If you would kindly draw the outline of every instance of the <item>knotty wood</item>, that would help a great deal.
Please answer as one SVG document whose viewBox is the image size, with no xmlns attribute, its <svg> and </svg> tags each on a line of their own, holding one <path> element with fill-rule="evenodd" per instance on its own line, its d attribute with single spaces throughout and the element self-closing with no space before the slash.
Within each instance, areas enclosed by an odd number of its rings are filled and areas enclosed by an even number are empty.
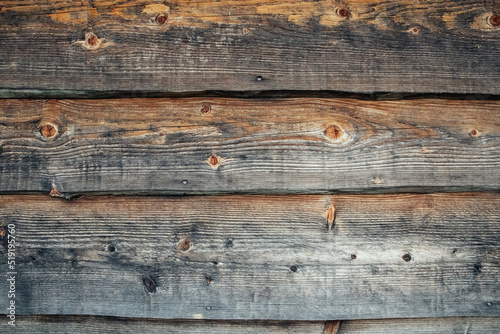
<svg viewBox="0 0 500 334">
<path fill-rule="evenodd" d="M 209 99 L 187 98 L 181 99 L 50 100 L 3 100 L 0 107 L 0 192 L 42 192 L 48 194 L 54 188 L 65 196 L 83 193 L 215 194 L 220 193 L 325 193 L 333 191 L 369 192 L 406 191 L 430 192 L 438 190 L 499 190 L 500 183 L 500 101 L 407 100 L 401 101 L 362 101 L 350 99 L 274 99 L 256 100 L 215 98 Z"/>
<path fill-rule="evenodd" d="M 500 240 L 500 193 L 459 193 L 427 195 L 368 195 L 332 196 L 324 195 L 282 196 L 92 197 L 70 201 L 38 195 L 0 196 L 0 218 L 3 225 L 15 224 L 19 248 L 17 258 L 16 302 L 18 315 L 42 314 L 95 315 L 158 318 L 319 320 L 336 319 L 466 316 L 499 316 Z M 334 226 L 328 230 L 327 211 L 332 204 L 336 209 Z M 6 298 L 1 298 L 0 309 L 6 312 Z M 6 280 L 0 280 L 0 289 L 7 291 Z M 0 263 L 1 272 L 8 272 L 6 263 Z"/>
<path fill-rule="evenodd" d="M 56 0 L 39 0 L 31 1 L 12 0 L 0 2 L 0 88 L 28 92 L 45 92 L 49 94 L 78 96 L 85 92 L 193 92 L 211 90 L 231 91 L 290 90 L 330 90 L 360 92 L 435 92 L 500 94 L 499 77 L 500 28 L 492 24 L 492 17 L 499 14 L 500 7 L 493 1 L 465 0 L 434 0 L 419 4 L 411 0 L 361 0 L 341 1 L 265 0 L 183 1 L 167 2 L 156 0 L 123 1 L 111 0 L 80 1 Z M 166 15 L 166 23 L 158 24 L 158 15 Z"/>
<path fill-rule="evenodd" d="M 216 334 L 253 333 L 301 333 L 324 334 L 325 322 L 271 321 L 239 321 L 187 320 L 168 320 L 83 316 L 23 316 L 18 319 L 17 326 L 13 332 L 26 334 L 35 333 L 87 333 L 91 332 L 106 333 L 180 333 L 212 333 Z M 500 323 L 500 319 L 496 318 L 476 317 L 465 317 L 461 318 L 393 319 L 342 321 L 338 334 L 364 334 L 383 333 L 398 334 L 402 332 L 412 334 L 430 333 L 435 334 L 461 334 L 466 333 L 497 334 Z"/>
</svg>

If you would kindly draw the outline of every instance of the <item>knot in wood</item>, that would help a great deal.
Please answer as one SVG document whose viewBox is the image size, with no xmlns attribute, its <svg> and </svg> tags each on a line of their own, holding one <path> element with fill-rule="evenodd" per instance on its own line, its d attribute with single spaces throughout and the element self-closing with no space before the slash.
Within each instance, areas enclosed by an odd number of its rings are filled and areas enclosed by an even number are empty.
<svg viewBox="0 0 500 334">
<path fill-rule="evenodd" d="M 40 132 L 43 137 L 47 138 L 51 138 L 55 137 L 58 131 L 57 130 L 56 126 L 55 126 L 51 124 L 45 124 L 40 128 Z"/>
<path fill-rule="evenodd" d="M 213 155 L 209 157 L 206 161 L 210 166 L 214 170 L 218 168 L 225 160 L 221 157 L 214 154 Z"/>
<path fill-rule="evenodd" d="M 337 125 L 333 125 L 329 127 L 324 132 L 327 137 L 332 140 L 339 140 L 343 138 L 345 134 L 344 130 L 339 126 Z"/>
<path fill-rule="evenodd" d="M 499 14 L 495 14 L 491 16 L 490 15 L 488 22 L 491 26 L 495 27 L 499 27 L 500 25 L 500 16 Z"/>
<path fill-rule="evenodd" d="M 159 14 L 156 18 L 156 22 L 161 25 L 163 25 L 167 23 L 168 18 L 167 14 Z"/>
<path fill-rule="evenodd" d="M 341 8 L 337 9 L 337 15 L 340 17 L 344 18 L 348 17 L 350 13 L 349 9 L 344 7 L 345 8 Z"/>
<path fill-rule="evenodd" d="M 156 291 L 156 283 L 150 277 L 146 276 L 143 279 L 143 283 L 146 291 L 149 293 L 155 293 Z"/>
<path fill-rule="evenodd" d="M 470 136 L 473 137 L 477 137 L 481 134 L 480 133 L 477 129 L 473 129 L 472 131 L 471 129 Z"/>
<path fill-rule="evenodd" d="M 192 246 L 192 243 L 190 239 L 188 238 L 181 238 L 181 239 L 178 244 L 177 247 L 180 251 L 186 252 L 190 250 Z"/>
<path fill-rule="evenodd" d="M 94 34 L 93 33 L 89 33 L 86 37 L 87 44 L 91 47 L 95 47 L 97 45 L 99 41 L 98 37 Z"/>
<path fill-rule="evenodd" d="M 203 105 L 201 109 L 201 113 L 203 114 L 207 114 L 211 112 L 211 105 L 207 103 Z"/>
<path fill-rule="evenodd" d="M 83 46 L 87 49 L 91 50 L 99 48 L 103 43 L 103 40 L 98 38 L 94 33 L 90 32 L 85 35 L 85 41 L 83 42 Z M 80 42 L 79 42 L 80 44 L 82 43 Z"/>
<path fill-rule="evenodd" d="M 219 163 L 218 158 L 216 155 L 212 155 L 210 158 L 210 164 L 213 166 L 218 164 Z"/>
</svg>

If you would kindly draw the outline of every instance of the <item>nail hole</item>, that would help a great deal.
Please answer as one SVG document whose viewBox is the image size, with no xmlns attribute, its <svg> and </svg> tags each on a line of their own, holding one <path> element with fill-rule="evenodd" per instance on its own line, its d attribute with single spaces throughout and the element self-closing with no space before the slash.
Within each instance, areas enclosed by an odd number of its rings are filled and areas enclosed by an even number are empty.
<svg viewBox="0 0 500 334">
<path fill-rule="evenodd" d="M 211 310 L 211 306 L 206 306 L 206 310 Z"/>
<path fill-rule="evenodd" d="M 473 137 L 478 137 L 480 133 L 479 132 L 477 129 L 473 129 L 472 131 L 471 129 L 470 136 Z"/>
<path fill-rule="evenodd" d="M 419 33 L 419 29 L 416 27 L 412 28 L 411 30 L 414 34 L 418 34 Z"/>
<path fill-rule="evenodd" d="M 180 250 L 185 252 L 190 250 L 192 246 L 192 243 L 190 239 L 186 238 L 181 238 L 181 239 L 178 244 L 177 248 Z"/>
<path fill-rule="evenodd" d="M 185 185 L 189 183 L 188 182 L 187 180 L 183 180 L 182 183 L 183 184 Z"/>
<path fill-rule="evenodd" d="M 217 261 L 213 261 L 212 263 L 217 266 L 218 264 L 218 262 Z"/>
<path fill-rule="evenodd" d="M 2 226 L 0 229 L 0 237 L 2 238 L 6 235 L 6 231 L 4 227 Z"/>
<path fill-rule="evenodd" d="M 349 16 L 350 12 L 348 8 L 339 8 L 337 11 L 337 15 L 344 18 Z"/>
<path fill-rule="evenodd" d="M 257 76 L 256 79 L 256 81 L 260 81 L 259 82 L 263 80 L 263 77 L 261 76 Z"/>
<path fill-rule="evenodd" d="M 159 14 L 156 18 L 156 22 L 161 25 L 163 25 L 167 22 L 168 16 L 165 14 Z"/>
<path fill-rule="evenodd" d="M 244 35 L 245 34 L 248 34 L 249 33 L 249 29 L 245 28 L 244 27 L 242 31 Z"/>
<path fill-rule="evenodd" d="M 453 249 L 452 250 L 452 254 L 455 254 L 457 251 L 457 249 L 455 248 Z"/>
<path fill-rule="evenodd" d="M 292 265 L 291 267 L 290 265 L 290 270 L 293 272 L 297 272 L 298 268 L 294 265 Z"/>
<path fill-rule="evenodd" d="M 228 239 L 225 244 L 227 248 L 228 247 L 229 249 L 229 247 L 233 247 L 234 246 L 233 241 L 232 239 Z"/>
<path fill-rule="evenodd" d="M 212 278 L 211 277 L 206 275 L 205 278 L 205 279 L 207 283 L 208 286 L 211 282 L 212 280 Z"/>
<path fill-rule="evenodd" d="M 149 293 L 155 293 L 156 291 L 156 284 L 150 277 L 146 276 L 143 279 L 143 283 L 146 291 Z"/>
<path fill-rule="evenodd" d="M 358 257 L 357 256 L 356 254 L 351 254 L 351 259 L 354 260 Z"/>
<path fill-rule="evenodd" d="M 380 184 L 381 182 L 381 180 L 377 177 L 376 176 L 373 180 L 373 183 L 376 184 Z"/>
<path fill-rule="evenodd" d="M 407 262 L 411 261 L 411 259 L 412 259 L 410 254 L 406 253 L 408 254 L 404 254 L 402 257 L 403 260 Z"/>
<path fill-rule="evenodd" d="M 116 247 L 113 245 L 109 245 L 108 247 L 108 251 L 111 252 L 115 252 L 116 251 Z"/>
<path fill-rule="evenodd" d="M 493 303 L 489 302 L 488 301 L 487 306 L 492 306 L 492 304 Z"/>
</svg>

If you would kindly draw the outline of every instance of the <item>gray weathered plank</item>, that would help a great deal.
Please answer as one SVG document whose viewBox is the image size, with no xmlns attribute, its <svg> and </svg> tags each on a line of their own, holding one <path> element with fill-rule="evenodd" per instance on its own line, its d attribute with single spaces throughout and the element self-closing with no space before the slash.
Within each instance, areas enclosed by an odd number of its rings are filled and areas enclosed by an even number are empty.
<svg viewBox="0 0 500 334">
<path fill-rule="evenodd" d="M 500 101 L 407 100 L 399 101 L 362 101 L 350 99 L 324 99 L 308 98 L 259 100 L 215 98 L 211 99 L 188 98 L 182 99 L 47 100 L 2 100 L 0 104 L 0 192 L 49 192 L 54 188 L 64 195 L 88 193 L 212 194 L 237 192 L 242 193 L 299 193 L 416 191 L 421 192 L 445 191 L 500 190 Z"/>
<path fill-rule="evenodd" d="M 299 333 L 324 334 L 325 322 L 275 321 L 244 321 L 190 320 L 169 320 L 88 316 L 56 316 L 22 316 L 17 319 L 15 328 L 10 328 L 9 333 L 20 333 L 24 334 L 39 333 L 48 333 L 52 334 L 63 333 L 131 333 L 135 334 L 142 333 L 159 334 L 157 333 L 222 334 L 249 333 L 276 334 Z M 480 318 L 486 320 L 487 325 L 492 322 L 488 318 Z"/>
<path fill-rule="evenodd" d="M 415 319 L 391 319 L 369 320 L 347 321 L 342 321 L 338 334 L 373 334 L 377 333 L 392 334 L 399 334 L 403 333 L 412 334 L 495 334 L 499 333 L 500 327 L 500 318 L 484 318 L 478 317 L 476 318 L 464 317 L 462 318 L 437 318 Z"/>
<path fill-rule="evenodd" d="M 494 2 L 478 0 L 432 0 L 417 4 L 411 0 L 353 0 L 349 1 L 313 0 L 225 0 L 221 1 L 105 0 L 82 1 L 54 0 L 12 0 L 0 2 L 0 88 L 9 90 L 42 91 L 79 95 L 84 91 L 185 92 L 216 90 L 230 91 L 291 90 L 330 90 L 360 92 L 435 92 L 500 94 L 499 76 L 500 28 L 499 8 Z"/>
<path fill-rule="evenodd" d="M 325 322 L 275 321 L 240 321 L 188 320 L 171 320 L 84 316 L 23 316 L 18 318 L 16 327 L 10 332 L 23 334 L 42 333 L 58 334 L 63 333 L 129 333 L 133 334 L 140 333 L 166 333 L 213 334 L 256 333 L 268 334 L 291 333 L 324 334 L 374 334 L 378 333 L 393 334 L 405 333 L 410 334 L 497 334 L 500 328 L 500 318 L 474 317 L 395 319 L 341 321 L 338 331 L 327 331 L 331 327 L 336 328 L 336 322 L 327 322 L 331 325 L 325 329 Z"/>
<path fill-rule="evenodd" d="M 500 316 L 500 193 L 459 193 L 427 195 L 262 196 L 140 197 L 92 197 L 69 201 L 37 195 L 0 197 L 0 218 L 3 225 L 15 224 L 18 247 L 17 255 L 16 302 L 18 315 L 44 314 L 92 315 L 162 318 L 314 320 L 337 319 L 466 316 Z M 0 308 L 5 314 L 7 298 L 1 298 Z M 5 256 L 7 233 L 3 233 L 2 251 Z M 0 291 L 7 291 L 7 280 L 1 279 Z M 2 261 L 0 271 L 8 272 L 6 262 Z M 329 219 L 333 221 L 331 230 L 327 228 Z"/>
</svg>

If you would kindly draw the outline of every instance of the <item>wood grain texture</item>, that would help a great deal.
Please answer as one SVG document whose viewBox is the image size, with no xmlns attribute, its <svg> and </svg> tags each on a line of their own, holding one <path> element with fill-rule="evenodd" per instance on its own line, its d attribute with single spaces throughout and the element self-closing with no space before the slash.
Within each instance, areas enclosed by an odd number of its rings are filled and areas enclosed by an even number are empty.
<svg viewBox="0 0 500 334">
<path fill-rule="evenodd" d="M 133 334 L 142 333 L 161 334 L 165 333 L 172 334 L 176 333 L 197 334 L 226 334 L 249 333 L 276 334 L 298 333 L 323 334 L 325 322 L 276 321 L 238 321 L 194 320 L 169 320 L 107 317 L 85 316 L 21 316 L 17 322 L 16 328 L 9 332 L 26 334 L 37 333 L 48 333 L 52 334 L 63 333 L 129 333 Z M 486 320 L 487 325 L 492 322 L 490 318 L 480 318 Z"/>
<path fill-rule="evenodd" d="M 499 77 L 500 28 L 495 19 L 500 12 L 499 2 L 476 0 L 434 0 L 417 3 L 411 0 L 278 0 L 224 1 L 96 0 L 71 1 L 65 0 L 2 0 L 0 4 L 0 88 L 30 91 L 80 95 L 82 91 L 149 92 L 297 90 L 329 90 L 359 92 L 435 92 L 500 94 Z"/>
<path fill-rule="evenodd" d="M 16 192 L 50 192 L 54 188 L 65 196 L 84 193 L 175 194 L 262 193 L 301 193 L 414 191 L 419 192 L 470 190 L 499 190 L 500 183 L 500 101 L 405 100 L 401 101 L 362 101 L 350 99 L 210 99 L 188 98 L 181 99 L 47 100 L 3 100 L 0 106 L 0 191 L 5 193 Z"/>
<path fill-rule="evenodd" d="M 69 201 L 38 195 L 0 196 L 0 218 L 3 226 L 15 224 L 18 245 L 16 287 L 17 315 L 43 314 L 116 316 L 158 318 L 311 320 L 464 316 L 500 316 L 500 194 L 476 193 L 424 195 L 420 194 L 332 196 L 328 195 L 276 196 L 92 197 Z M 336 209 L 334 225 L 329 231 L 327 220 L 328 209 L 332 204 Z M 1 298 L 0 308 L 5 314 L 7 299 Z M 7 291 L 7 280 L 0 281 L 0 291 Z M 6 262 L 1 261 L 0 270 L 7 273 Z M 5 255 L 5 236 L 1 252 Z"/>
<path fill-rule="evenodd" d="M 489 334 L 498 333 L 500 328 L 500 318 L 470 318 L 465 317 L 461 318 L 438 318 L 416 319 L 390 319 L 370 320 L 348 321 L 343 321 L 338 334 L 372 334 L 377 333 L 398 334 L 402 333 L 417 334 Z"/>
<path fill-rule="evenodd" d="M 273 321 L 225 321 L 203 320 L 166 320 L 108 317 L 84 316 L 23 316 L 18 319 L 16 328 L 11 333 L 33 334 L 46 333 L 56 334 L 63 333 L 132 333 L 148 333 L 155 334 L 160 333 L 219 334 L 249 333 L 278 334 L 284 333 L 324 334 L 325 322 Z M 483 317 L 458 317 L 456 318 L 395 319 L 342 321 L 338 334 L 376 334 L 380 333 L 393 334 L 407 333 L 412 334 L 497 334 L 500 327 L 500 319 Z"/>
</svg>

